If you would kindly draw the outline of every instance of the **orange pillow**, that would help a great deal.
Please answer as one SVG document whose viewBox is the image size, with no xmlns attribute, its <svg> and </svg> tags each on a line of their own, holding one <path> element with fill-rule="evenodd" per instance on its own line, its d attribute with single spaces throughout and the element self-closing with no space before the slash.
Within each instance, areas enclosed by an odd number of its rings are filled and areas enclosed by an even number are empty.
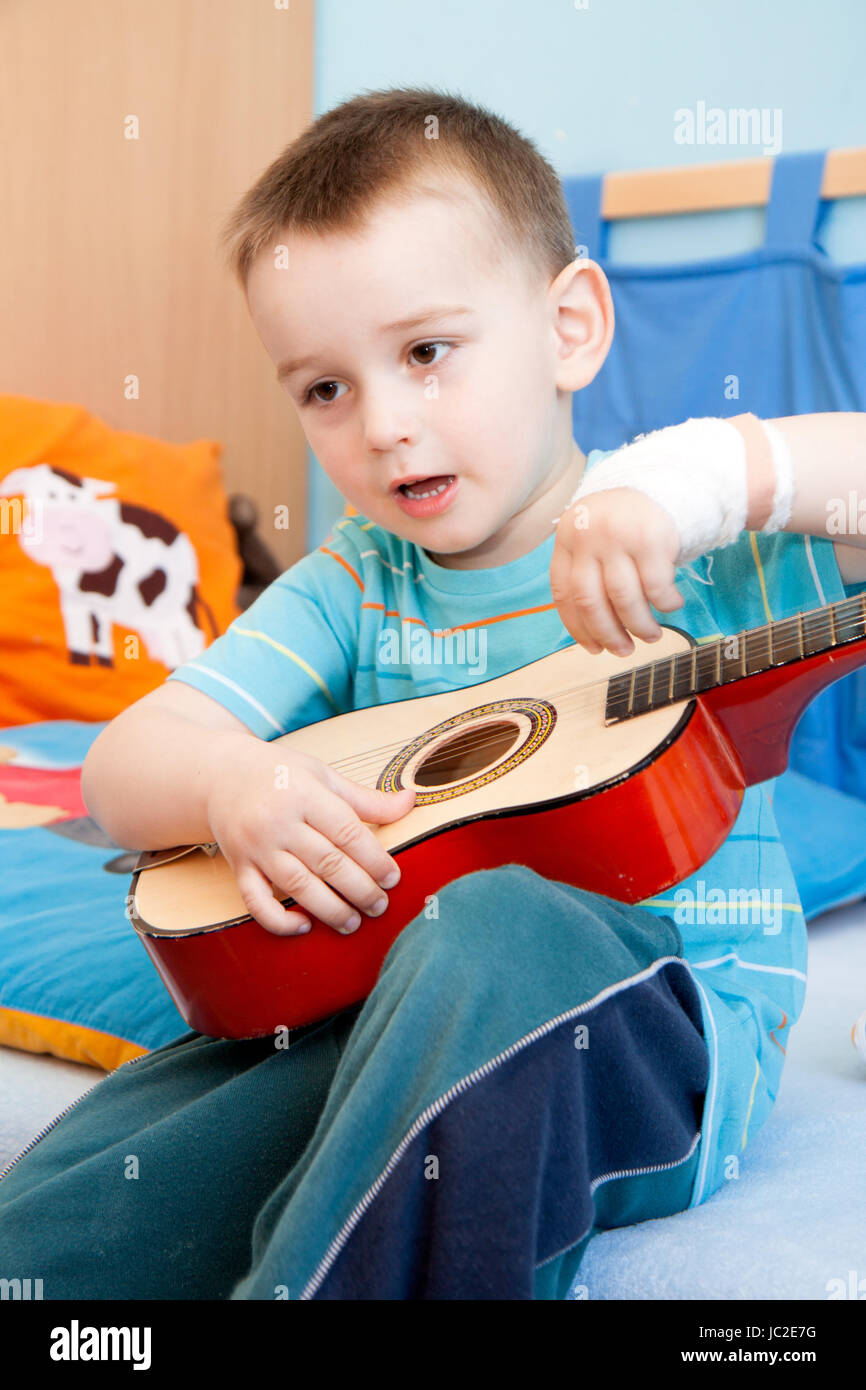
<svg viewBox="0 0 866 1390">
<path fill-rule="evenodd" d="M 164 681 L 170 670 L 197 655 L 240 614 L 235 595 L 242 571 L 219 464 L 222 445 L 208 439 L 178 445 L 112 428 L 81 406 L 0 394 L 0 727 L 53 719 L 105 722 Z"/>
</svg>

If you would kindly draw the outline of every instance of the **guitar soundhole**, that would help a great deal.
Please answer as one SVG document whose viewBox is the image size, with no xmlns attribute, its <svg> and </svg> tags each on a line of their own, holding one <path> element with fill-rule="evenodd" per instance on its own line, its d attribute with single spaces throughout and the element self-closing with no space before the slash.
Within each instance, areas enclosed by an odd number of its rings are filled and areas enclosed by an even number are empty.
<svg viewBox="0 0 866 1390">
<path fill-rule="evenodd" d="M 413 779 L 416 785 L 423 787 L 439 787 L 460 781 L 496 764 L 513 746 L 520 734 L 520 726 L 509 721 L 497 721 L 464 730 L 441 743 L 416 768 Z"/>
<path fill-rule="evenodd" d="M 415 786 L 415 808 L 445 802 L 478 790 L 507 775 L 535 753 L 550 735 L 556 723 L 556 707 L 548 701 L 518 696 L 471 707 L 425 730 L 392 757 L 377 778 L 377 790 L 396 791 L 405 786 Z"/>
</svg>

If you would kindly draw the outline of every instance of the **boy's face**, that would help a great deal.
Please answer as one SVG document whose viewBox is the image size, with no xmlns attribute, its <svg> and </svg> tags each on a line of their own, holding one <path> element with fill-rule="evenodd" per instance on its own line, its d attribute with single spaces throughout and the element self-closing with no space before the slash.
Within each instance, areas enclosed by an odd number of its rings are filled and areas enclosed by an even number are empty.
<svg viewBox="0 0 866 1390">
<path fill-rule="evenodd" d="M 450 184 L 445 197 L 421 191 L 408 202 L 380 204 L 359 234 L 285 234 L 289 266 L 276 269 L 272 256 L 262 254 L 251 268 L 246 290 L 252 319 L 297 409 L 308 443 L 342 496 L 368 518 L 439 556 L 478 554 L 478 564 L 495 565 L 519 513 L 550 511 L 542 537 L 550 533 L 553 516 L 547 494 L 576 459 L 571 433 L 571 399 L 557 385 L 558 340 L 544 282 L 531 286 L 526 266 L 494 267 L 485 241 L 491 234 L 486 210 L 463 184 Z M 422 479 L 412 491 L 436 494 L 413 500 L 395 486 L 407 477 Z"/>
</svg>

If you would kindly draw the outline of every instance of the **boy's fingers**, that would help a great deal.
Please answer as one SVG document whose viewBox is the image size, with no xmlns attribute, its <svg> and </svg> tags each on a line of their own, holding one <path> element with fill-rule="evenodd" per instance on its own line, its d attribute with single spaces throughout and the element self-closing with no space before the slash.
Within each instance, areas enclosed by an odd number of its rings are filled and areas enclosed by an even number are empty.
<svg viewBox="0 0 866 1390">
<path fill-rule="evenodd" d="M 682 607 L 685 601 L 675 584 L 675 567 L 672 561 L 659 555 L 657 548 L 648 548 L 644 553 L 637 552 L 635 557 L 643 591 L 651 604 L 657 609 L 665 612 Z"/>
<path fill-rule="evenodd" d="M 629 654 L 635 649 L 629 634 L 648 640 L 653 640 L 661 635 L 661 631 L 651 611 L 643 589 L 640 574 L 633 558 L 623 552 L 604 563 L 603 572 L 605 592 L 622 629 L 617 633 L 611 631 L 610 640 L 605 639 L 607 647 L 622 655 Z"/>
<path fill-rule="evenodd" d="M 683 596 L 672 581 L 663 581 L 654 586 L 650 584 L 644 584 L 644 590 L 653 606 L 664 613 L 681 608 L 685 602 Z"/>
<path fill-rule="evenodd" d="M 292 850 L 276 850 L 267 859 L 268 874 L 280 896 L 290 896 L 303 909 L 342 934 L 351 934 L 361 925 L 361 913 L 355 905 L 345 901 L 319 877 L 316 868 L 320 863 L 330 873 L 335 871 L 341 857 L 333 845 L 320 853 L 315 839 L 300 842 L 295 838 Z M 375 893 L 382 897 L 381 889 L 375 888 Z M 305 858 L 308 850 L 311 863 Z"/>
<path fill-rule="evenodd" d="M 568 543 L 562 539 L 558 530 L 554 546 L 550 569 L 550 587 L 562 619 L 565 624 L 562 609 L 562 605 L 567 598 L 574 561 L 574 555 Z"/>
<path fill-rule="evenodd" d="M 304 813 L 305 821 L 334 846 L 359 864 L 381 888 L 391 888 L 399 881 L 400 871 L 398 864 L 383 847 L 365 819 L 373 824 L 384 823 L 383 800 L 389 819 L 394 819 L 385 793 L 375 793 L 370 806 L 369 789 L 350 783 L 345 794 L 340 787 L 333 792 L 321 784 L 312 789 Z M 414 804 L 414 792 L 407 788 L 408 796 L 390 794 L 390 800 L 403 807 L 402 815 Z M 374 818 L 381 815 L 382 822 Z M 338 778 L 341 783 L 348 779 Z"/>
<path fill-rule="evenodd" d="M 412 788 L 405 788 L 397 792 L 386 792 L 361 784 L 330 769 L 332 791 L 346 800 L 363 820 L 376 824 L 386 824 L 398 819 L 407 813 L 413 807 L 415 794 Z"/>
<path fill-rule="evenodd" d="M 569 570 L 560 581 L 554 579 L 553 566 L 551 570 L 551 589 L 562 622 L 574 639 L 589 650 L 602 650 L 605 644 L 602 633 L 616 631 L 616 620 L 604 592 L 601 566 L 597 560 L 584 557 L 575 568 Z"/>
<path fill-rule="evenodd" d="M 381 916 L 388 907 L 388 896 L 377 881 L 359 862 L 359 851 L 345 851 L 308 822 L 293 826 L 289 845 L 268 861 L 268 870 L 280 875 L 279 881 L 301 904 L 321 920 L 341 931 L 354 931 L 361 923 L 356 920 L 359 913 L 372 918 Z M 293 881 L 286 880 L 285 873 L 296 875 Z"/>
<path fill-rule="evenodd" d="M 268 930 L 281 935 L 302 934 L 310 930 L 311 923 L 302 913 L 284 908 L 274 895 L 271 883 L 253 864 L 249 863 L 240 868 L 235 874 L 237 885 L 247 910 L 253 918 Z"/>
<path fill-rule="evenodd" d="M 587 614 L 585 606 L 575 601 L 574 568 L 575 562 L 572 553 L 557 541 L 552 559 L 550 573 L 550 588 L 561 621 L 576 642 L 586 645 L 593 645 L 586 620 Z M 583 559 L 582 570 L 590 575 L 589 585 L 591 586 L 593 572 L 597 567 L 594 561 Z M 594 602 L 600 597 L 601 584 L 599 571 L 597 585 L 587 590 Z"/>
</svg>

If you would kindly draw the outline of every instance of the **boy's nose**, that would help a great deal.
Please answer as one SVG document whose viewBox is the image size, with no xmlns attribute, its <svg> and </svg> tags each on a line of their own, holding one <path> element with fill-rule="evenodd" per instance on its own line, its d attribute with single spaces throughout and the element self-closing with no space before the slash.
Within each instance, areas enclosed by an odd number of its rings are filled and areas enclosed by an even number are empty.
<svg viewBox="0 0 866 1390">
<path fill-rule="evenodd" d="M 412 387 L 407 382 L 395 380 L 393 376 L 364 387 L 361 403 L 362 428 L 367 448 L 372 451 L 387 452 L 412 445 L 417 440 L 417 415 L 413 401 L 409 399 Z"/>
<path fill-rule="evenodd" d="M 401 448 L 409 448 L 415 441 L 415 427 L 406 417 L 405 412 L 399 412 L 386 406 L 372 413 L 366 413 L 364 421 L 364 436 L 367 449 L 372 452 L 391 453 Z"/>
</svg>

